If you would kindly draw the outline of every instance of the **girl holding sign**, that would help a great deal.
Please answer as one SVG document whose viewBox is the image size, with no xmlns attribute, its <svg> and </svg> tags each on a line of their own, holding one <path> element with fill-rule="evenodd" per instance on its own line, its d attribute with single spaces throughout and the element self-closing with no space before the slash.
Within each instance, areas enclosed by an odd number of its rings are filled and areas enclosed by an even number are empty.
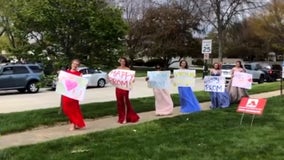
<svg viewBox="0 0 284 160">
<path fill-rule="evenodd" d="M 166 89 L 153 88 L 154 95 L 155 99 L 155 112 L 157 116 L 163 116 L 172 114 L 173 110 L 173 106 L 174 106 L 171 96 L 168 90 Z M 161 65 L 156 65 L 155 68 L 157 71 L 161 71 L 162 70 L 160 66 Z M 146 79 L 146 81 L 148 81 L 150 80 L 148 76 Z"/>
<path fill-rule="evenodd" d="M 199 103 L 195 95 L 190 86 L 179 86 L 178 89 L 179 96 L 180 100 L 181 110 L 179 110 L 183 113 L 188 113 L 197 112 L 201 110 L 200 104 Z M 188 69 L 188 65 L 187 61 L 183 60 L 181 60 L 179 66 L 180 64 L 180 70 L 186 70 Z"/>
<path fill-rule="evenodd" d="M 236 61 L 236 63 L 235 67 L 232 68 L 231 73 L 231 79 L 228 85 L 228 88 L 227 88 L 230 95 L 230 99 L 231 103 L 238 103 L 241 99 L 243 97 L 248 97 L 248 94 L 246 89 L 232 86 L 232 82 L 233 78 L 235 72 L 246 72 L 242 65 L 241 61 Z"/>
<path fill-rule="evenodd" d="M 211 105 L 210 107 L 211 109 L 218 108 L 218 107 L 225 108 L 229 106 L 230 104 L 230 97 L 227 91 L 226 90 L 223 92 L 209 92 L 211 101 Z M 213 67 L 214 68 L 210 70 L 210 75 L 213 76 L 221 76 L 221 69 L 220 64 L 216 63 L 214 63 Z"/>
<path fill-rule="evenodd" d="M 130 102 L 129 97 L 129 90 L 127 90 L 116 87 L 116 93 L 117 105 L 118 119 L 118 123 L 119 123 L 123 124 L 127 122 L 131 122 L 134 123 L 138 121 L 140 117 L 137 114 L 134 110 Z M 119 61 L 120 65 L 117 69 L 128 70 L 130 70 L 129 66 L 128 68 L 128 63 L 126 58 L 122 57 Z"/>
<path fill-rule="evenodd" d="M 79 101 L 62 95 L 61 101 L 62 99 L 61 106 L 62 104 L 62 109 L 65 115 L 69 118 L 71 125 L 69 129 L 71 131 L 75 130 L 76 129 L 84 128 L 85 127 L 85 123 L 83 119 L 83 114 L 82 116 L 81 110 L 79 105 Z M 74 75 L 81 76 L 81 74 L 77 69 L 80 64 L 80 62 L 78 59 L 74 59 L 71 64 L 71 69 L 66 71 L 67 72 Z"/>
</svg>

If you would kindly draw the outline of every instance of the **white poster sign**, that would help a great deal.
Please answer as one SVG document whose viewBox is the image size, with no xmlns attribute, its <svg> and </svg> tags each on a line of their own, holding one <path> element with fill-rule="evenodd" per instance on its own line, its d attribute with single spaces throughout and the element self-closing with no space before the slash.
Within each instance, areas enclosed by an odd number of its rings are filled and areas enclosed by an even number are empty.
<svg viewBox="0 0 284 160">
<path fill-rule="evenodd" d="M 196 71 L 194 70 L 181 69 L 179 70 L 174 70 L 174 85 L 176 86 L 183 87 L 181 86 L 189 87 L 187 86 L 194 87 L 195 83 L 195 81 Z"/>
<path fill-rule="evenodd" d="M 130 90 L 132 88 L 132 84 L 134 80 L 135 76 L 135 71 L 130 70 L 114 69 L 108 74 L 109 82 L 114 86 L 118 88 L 124 89 L 126 90 Z"/>
<path fill-rule="evenodd" d="M 204 87 L 205 91 L 210 92 L 225 92 L 225 81 L 226 83 L 225 77 L 221 76 L 205 76 L 204 79 Z"/>
<path fill-rule="evenodd" d="M 148 87 L 151 88 L 168 89 L 170 86 L 170 71 L 148 71 L 147 74 L 148 79 L 149 77 L 148 83 Z"/>
<path fill-rule="evenodd" d="M 70 98 L 75 99 L 80 101 L 84 99 L 87 86 L 88 82 L 89 81 L 85 78 L 75 75 L 69 73 L 64 71 L 61 71 L 59 72 L 58 81 L 56 85 L 56 93 L 63 95 Z"/>
<path fill-rule="evenodd" d="M 232 86 L 246 89 L 251 89 L 252 87 L 253 77 L 252 79 L 252 74 L 250 74 L 242 72 L 234 72 L 234 73 L 232 81 Z"/>
</svg>

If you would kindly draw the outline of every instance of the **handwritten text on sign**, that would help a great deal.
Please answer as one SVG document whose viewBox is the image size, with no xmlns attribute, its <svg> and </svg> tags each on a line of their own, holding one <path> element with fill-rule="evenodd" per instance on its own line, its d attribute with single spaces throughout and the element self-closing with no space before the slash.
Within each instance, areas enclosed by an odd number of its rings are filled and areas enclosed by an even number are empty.
<svg viewBox="0 0 284 160">
<path fill-rule="evenodd" d="M 148 87 L 152 88 L 167 89 L 170 87 L 170 71 L 148 71 L 147 74 L 148 79 L 149 77 L 148 83 Z"/>
<path fill-rule="evenodd" d="M 250 98 L 249 98 L 245 97 L 247 98 L 242 98 L 237 110 L 237 112 L 247 113 L 249 114 L 253 114 L 262 115 L 263 113 L 263 111 L 265 107 L 267 100 L 263 98 L 258 99 Z"/>
<path fill-rule="evenodd" d="M 205 91 L 212 92 L 224 92 L 225 90 L 225 77 L 221 76 L 205 76 L 204 79 L 204 87 Z"/>
<path fill-rule="evenodd" d="M 61 71 L 59 72 L 58 81 L 56 85 L 56 93 L 60 94 L 73 99 L 78 100 L 80 101 L 84 99 L 87 85 L 88 84 L 88 80 L 82 77 L 68 73 L 64 71 Z"/>
<path fill-rule="evenodd" d="M 130 70 L 114 69 L 108 74 L 109 82 L 114 86 L 118 88 L 124 89 L 126 90 L 130 90 L 135 77 L 135 71 Z"/>
<path fill-rule="evenodd" d="M 183 69 L 185 70 L 174 70 L 174 85 L 177 86 L 189 86 L 194 87 L 195 83 L 195 81 L 196 71 L 194 70 L 189 70 Z"/>
<path fill-rule="evenodd" d="M 252 75 L 247 73 L 239 72 L 234 72 L 234 75 L 232 81 L 232 86 L 246 89 L 251 89 L 253 80 L 252 79 Z"/>
</svg>

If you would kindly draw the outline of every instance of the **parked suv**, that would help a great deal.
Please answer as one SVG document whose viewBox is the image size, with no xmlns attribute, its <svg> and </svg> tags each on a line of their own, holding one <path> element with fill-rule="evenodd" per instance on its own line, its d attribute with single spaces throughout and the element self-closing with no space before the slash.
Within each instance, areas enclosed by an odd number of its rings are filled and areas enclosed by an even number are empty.
<svg viewBox="0 0 284 160">
<path fill-rule="evenodd" d="M 273 65 L 267 64 L 263 64 L 263 66 L 262 64 L 263 68 L 262 70 L 266 73 L 266 77 L 267 81 L 271 82 L 275 81 L 279 78 L 281 78 L 282 74 L 282 66 L 278 64 L 271 64 Z"/>
<path fill-rule="evenodd" d="M 27 91 L 30 93 L 35 93 L 39 91 L 39 87 L 36 83 L 40 81 L 40 79 L 43 74 L 42 68 L 39 65 L 35 64 L 4 64 L 0 65 L 0 90 L 17 90 L 22 93 L 26 92 Z"/>
<path fill-rule="evenodd" d="M 246 73 L 252 74 L 253 80 L 254 82 L 263 83 L 265 79 L 265 74 L 262 70 L 261 72 L 261 68 L 260 64 L 256 63 L 247 63 L 243 65 L 244 69 L 245 67 Z M 231 79 L 231 72 L 232 68 L 236 65 L 234 64 L 223 64 L 221 69 L 222 71 L 222 76 L 224 76 L 225 77 L 227 82 Z"/>
<path fill-rule="evenodd" d="M 254 82 L 263 83 L 265 80 L 265 73 L 261 70 L 262 68 L 260 64 L 258 63 L 253 62 L 255 63 L 250 63 L 244 64 L 244 68 L 245 68 L 247 73 L 252 74 L 253 80 Z"/>
</svg>

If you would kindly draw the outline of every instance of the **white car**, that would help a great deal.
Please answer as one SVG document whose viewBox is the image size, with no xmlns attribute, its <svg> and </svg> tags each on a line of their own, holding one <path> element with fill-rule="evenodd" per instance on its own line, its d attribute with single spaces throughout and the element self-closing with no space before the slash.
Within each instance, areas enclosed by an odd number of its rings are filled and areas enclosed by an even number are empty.
<svg viewBox="0 0 284 160">
<path fill-rule="evenodd" d="M 246 73 L 252 74 L 253 78 L 253 80 L 254 82 L 263 83 L 265 79 L 265 74 L 261 69 L 261 68 L 260 64 L 256 63 L 247 63 L 243 65 L 244 69 L 245 67 Z M 223 75 L 226 79 L 226 81 L 229 81 L 231 78 L 231 69 L 236 65 L 234 64 L 223 64 L 221 69 L 222 73 L 222 77 Z"/>
<path fill-rule="evenodd" d="M 82 73 L 82 77 L 83 77 L 89 80 L 88 81 L 87 87 L 101 87 L 99 88 L 105 87 L 105 86 L 107 83 L 107 73 L 102 71 L 98 69 L 92 69 L 88 67 L 78 67 L 78 71 Z M 56 84 L 57 80 L 58 79 L 54 80 L 51 87 L 53 90 L 56 89 Z"/>
</svg>

